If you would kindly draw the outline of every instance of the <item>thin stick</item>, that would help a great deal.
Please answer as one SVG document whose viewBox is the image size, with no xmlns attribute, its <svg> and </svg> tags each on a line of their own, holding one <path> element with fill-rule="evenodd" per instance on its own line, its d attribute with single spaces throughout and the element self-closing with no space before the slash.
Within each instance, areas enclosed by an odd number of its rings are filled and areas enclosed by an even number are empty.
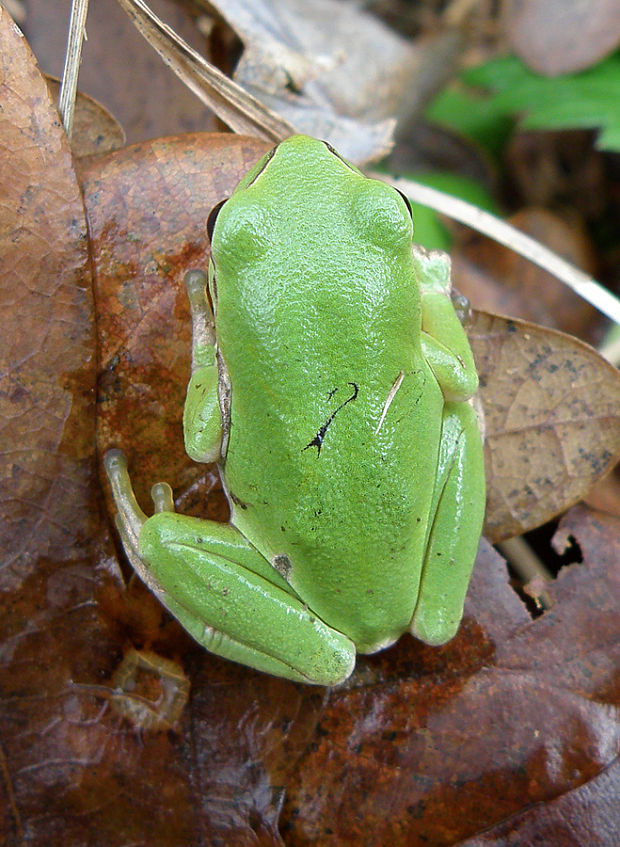
<svg viewBox="0 0 620 847">
<path fill-rule="evenodd" d="M 120 6 L 133 21 L 138 30 L 169 67 L 174 71 L 190 90 L 235 132 L 247 134 L 277 143 L 295 132 L 295 128 L 287 121 L 228 78 L 192 48 L 172 29 L 155 15 L 143 0 L 118 0 Z"/>
<path fill-rule="evenodd" d="M 77 85 L 83 41 L 85 37 L 85 26 L 88 7 L 88 0 L 73 0 L 72 4 L 66 53 L 59 98 L 59 112 L 67 137 L 71 137 L 77 89 Z"/>
<path fill-rule="evenodd" d="M 549 582 L 553 581 L 553 576 L 522 536 L 504 540 L 496 545 L 518 575 L 524 586 L 538 578 L 541 582 Z M 540 608 L 550 608 L 552 603 L 548 594 L 544 590 L 534 598 Z"/>
<path fill-rule="evenodd" d="M 412 200 L 446 215 L 490 237 L 513 250 L 554 275 L 613 321 L 620 324 L 620 300 L 589 275 L 574 266 L 534 239 L 493 215 L 459 199 L 445 193 L 409 180 L 390 178 L 383 174 L 373 173 L 373 177 L 387 182 L 400 190 Z"/>
</svg>

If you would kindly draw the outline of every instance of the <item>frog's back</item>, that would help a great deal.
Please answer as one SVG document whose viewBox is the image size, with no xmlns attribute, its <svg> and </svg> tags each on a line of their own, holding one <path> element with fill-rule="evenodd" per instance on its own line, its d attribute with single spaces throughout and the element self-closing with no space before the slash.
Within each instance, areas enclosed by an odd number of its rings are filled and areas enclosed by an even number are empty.
<svg viewBox="0 0 620 847">
<path fill-rule="evenodd" d="M 224 225 L 221 248 L 214 240 L 218 344 L 232 387 L 229 437 L 224 464 L 226 483 L 233 508 L 233 522 L 288 579 L 291 585 L 322 619 L 351 636 L 361 651 L 377 649 L 394 640 L 407 627 L 413 611 L 426 536 L 431 489 L 437 458 L 443 397 L 420 351 L 419 296 L 411 258 L 411 225 L 402 200 L 380 183 L 366 180 L 323 148 L 298 156 L 294 145 L 279 147 L 276 155 L 287 155 L 290 174 L 285 191 L 265 182 L 271 163 L 256 184 L 242 192 L 230 224 Z M 327 179 L 321 156 L 329 155 Z M 248 247 L 239 262 L 239 245 Z M 328 169 L 341 168 L 338 179 Z"/>
</svg>

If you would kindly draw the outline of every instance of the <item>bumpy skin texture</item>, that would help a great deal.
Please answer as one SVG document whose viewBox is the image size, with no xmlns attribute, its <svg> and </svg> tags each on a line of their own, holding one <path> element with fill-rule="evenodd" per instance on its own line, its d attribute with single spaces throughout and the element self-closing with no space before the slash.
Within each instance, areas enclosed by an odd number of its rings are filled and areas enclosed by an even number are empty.
<svg viewBox="0 0 620 847">
<path fill-rule="evenodd" d="M 232 509 L 231 526 L 224 527 L 170 513 L 154 515 L 141 530 L 138 554 L 158 583 L 163 601 L 197 639 L 215 652 L 277 674 L 326 685 L 350 674 L 355 652 L 372 652 L 393 643 L 407 629 L 430 643 L 443 643 L 456 632 L 479 538 L 484 509 L 484 483 L 481 441 L 474 414 L 466 401 L 477 389 L 477 376 L 467 340 L 449 299 L 449 261 L 441 255 L 412 253 L 413 225 L 405 201 L 389 186 L 364 177 L 322 142 L 298 135 L 281 144 L 250 171 L 220 211 L 213 230 L 210 287 L 215 310 L 217 348 L 195 344 L 194 361 L 200 363 L 189 386 L 185 414 L 186 444 L 191 455 L 202 460 L 218 459 Z M 213 588 L 215 571 L 221 576 L 221 587 Z"/>
<path fill-rule="evenodd" d="M 420 301 L 411 254 L 412 220 L 401 197 L 387 186 L 363 178 L 335 158 L 322 143 L 312 147 L 300 167 L 299 145 L 280 146 L 260 178 L 221 209 L 212 245 L 217 285 L 216 333 L 232 384 L 231 430 L 223 472 L 234 507 L 232 521 L 268 560 L 285 555 L 291 563 L 287 581 L 323 620 L 351 637 L 359 651 L 373 651 L 396 639 L 407 628 L 412 617 L 423 558 L 441 430 L 443 395 L 420 349 Z M 379 431 L 375 433 L 386 399 L 402 370 L 405 376 Z M 318 447 L 312 441 L 339 406 Z M 338 182 L 334 184 L 333 167 L 338 168 Z"/>
</svg>

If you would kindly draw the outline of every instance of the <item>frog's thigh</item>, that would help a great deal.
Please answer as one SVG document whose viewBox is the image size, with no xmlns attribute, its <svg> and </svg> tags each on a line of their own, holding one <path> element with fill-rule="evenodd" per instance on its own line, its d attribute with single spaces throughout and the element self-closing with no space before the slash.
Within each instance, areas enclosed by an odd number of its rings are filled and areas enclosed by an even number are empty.
<svg viewBox="0 0 620 847">
<path fill-rule="evenodd" d="M 411 626 L 412 634 L 427 643 L 435 645 L 443 644 L 455 635 L 461 619 L 466 592 L 478 547 L 485 506 L 485 490 L 482 445 L 473 408 L 466 403 L 447 403 L 444 412 L 439 468 L 433 502 L 430 533 L 416 607 Z"/>
<path fill-rule="evenodd" d="M 344 680 L 350 675 L 355 663 L 355 648 L 353 642 L 343 634 L 327 626 L 290 592 L 286 583 L 257 550 L 232 526 L 167 512 L 152 515 L 143 526 L 139 540 L 139 553 L 164 591 L 164 602 L 195 639 L 213 653 L 269 673 L 308 683 L 332 685 Z"/>
</svg>

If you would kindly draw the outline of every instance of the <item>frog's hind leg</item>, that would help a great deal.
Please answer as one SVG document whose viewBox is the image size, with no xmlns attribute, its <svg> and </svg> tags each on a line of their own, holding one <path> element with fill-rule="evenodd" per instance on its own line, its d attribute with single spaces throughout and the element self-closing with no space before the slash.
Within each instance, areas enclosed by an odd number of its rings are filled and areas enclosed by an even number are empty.
<svg viewBox="0 0 620 847">
<path fill-rule="evenodd" d="M 352 672 L 355 660 L 355 646 L 349 638 L 320 621 L 293 592 L 283 578 L 234 526 L 174 513 L 169 487 L 162 483 L 154 487 L 156 513 L 148 519 L 140 510 L 132 491 L 124 457 L 119 450 L 106 455 L 106 469 L 110 478 L 118 511 L 117 522 L 128 557 L 139 575 L 191 635 L 210 652 L 268 673 L 307 683 L 333 685 L 346 679 Z"/>
<path fill-rule="evenodd" d="M 266 672 L 300 681 L 326 685 L 336 684 L 350 675 L 355 661 L 355 647 L 347 637 L 324 624 L 293 594 L 285 581 L 234 526 L 163 511 L 148 519 L 139 537 L 139 554 L 165 592 L 163 602 L 194 638 L 211 652 Z"/>
<path fill-rule="evenodd" d="M 466 592 L 478 547 L 485 507 L 485 486 L 483 468 L 482 444 L 473 407 L 466 403 L 446 403 L 444 412 L 438 471 L 432 504 L 425 560 L 423 567 L 417 602 L 410 629 L 414 636 L 429 644 L 441 645 L 454 636 L 461 620 Z"/>
</svg>

